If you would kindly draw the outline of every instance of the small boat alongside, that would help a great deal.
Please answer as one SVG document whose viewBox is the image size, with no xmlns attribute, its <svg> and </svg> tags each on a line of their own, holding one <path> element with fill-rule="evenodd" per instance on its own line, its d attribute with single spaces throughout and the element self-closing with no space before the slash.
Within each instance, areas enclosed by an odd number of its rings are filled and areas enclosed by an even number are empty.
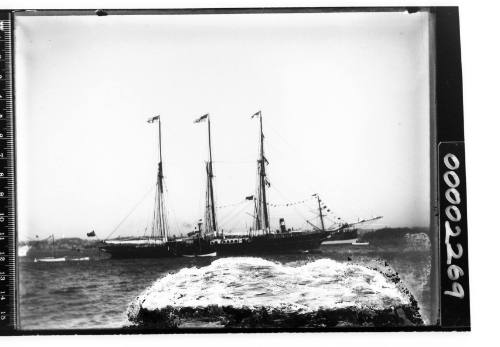
<svg viewBox="0 0 500 347">
<path fill-rule="evenodd" d="M 329 238 L 327 238 L 325 242 L 324 240 L 322 243 L 322 245 L 349 245 L 354 243 L 359 239 L 355 238 L 342 240 L 332 240 Z"/>
<path fill-rule="evenodd" d="M 335 229 L 329 229 L 329 234 L 327 238 L 321 243 L 324 245 L 367 245 L 370 243 L 358 242 L 359 238 L 359 232 L 357 226 L 378 220 L 382 218 L 382 216 L 378 216 L 367 219 L 363 219 L 353 223 L 349 223 L 345 222 L 340 224 L 340 226 Z"/>
</svg>

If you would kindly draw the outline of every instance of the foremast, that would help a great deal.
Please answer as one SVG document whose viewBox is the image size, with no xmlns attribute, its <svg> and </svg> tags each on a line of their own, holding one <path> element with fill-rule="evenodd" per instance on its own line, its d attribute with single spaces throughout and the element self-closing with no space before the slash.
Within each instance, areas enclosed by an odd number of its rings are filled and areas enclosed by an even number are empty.
<svg viewBox="0 0 500 347">
<path fill-rule="evenodd" d="M 217 230 L 217 222 L 214 193 L 214 186 L 213 181 L 214 177 L 213 170 L 212 151 L 211 138 L 211 128 L 210 117 L 208 113 L 193 121 L 195 123 L 199 123 L 205 121 L 207 122 L 208 138 L 208 147 L 209 153 L 208 160 L 205 165 L 207 181 L 206 189 L 205 210 L 205 235 L 210 235 L 216 237 L 218 233 Z"/>
<path fill-rule="evenodd" d="M 161 121 L 160 114 L 149 119 L 147 123 L 158 123 L 158 144 L 159 152 L 156 187 L 155 198 L 152 227 L 151 237 L 156 240 L 160 240 L 164 242 L 169 240 L 167 217 L 165 210 L 164 191 L 165 184 L 164 183 L 163 166 L 162 155 L 161 132 Z"/>
<path fill-rule="evenodd" d="M 268 212 L 267 195 L 266 188 L 270 186 L 270 183 L 267 177 L 266 170 L 266 166 L 268 162 L 265 156 L 264 147 L 264 138 L 262 120 L 262 112 L 260 110 L 250 118 L 258 117 L 259 121 L 260 141 L 259 158 L 257 161 L 258 171 L 257 197 L 255 201 L 255 230 L 262 230 L 266 234 L 270 233 L 269 210 Z"/>
</svg>

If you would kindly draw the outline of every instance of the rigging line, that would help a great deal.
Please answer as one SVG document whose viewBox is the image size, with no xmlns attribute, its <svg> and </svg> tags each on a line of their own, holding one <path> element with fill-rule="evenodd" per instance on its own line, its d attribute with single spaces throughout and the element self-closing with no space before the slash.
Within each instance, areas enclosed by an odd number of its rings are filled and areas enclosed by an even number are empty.
<svg viewBox="0 0 500 347">
<path fill-rule="evenodd" d="M 156 185 L 156 184 L 152 186 L 141 199 L 132 209 L 120 222 L 113 230 L 105 239 L 105 240 L 109 239 L 112 235 L 125 221 L 137 208 L 146 198 L 150 193 Z"/>
<path fill-rule="evenodd" d="M 242 220 L 241 215 L 250 207 L 247 205 L 243 206 L 241 206 L 239 210 L 234 213 L 230 216 L 228 216 L 219 224 L 225 228 L 223 229 L 230 231 L 234 229 L 244 229 Z"/>
<path fill-rule="evenodd" d="M 247 204 L 246 206 L 242 206 L 230 216 L 228 216 L 223 220 L 222 224 L 227 228 L 227 224 L 231 224 L 236 221 L 241 221 L 241 217 L 242 213 L 248 209 L 249 207 Z"/>
<path fill-rule="evenodd" d="M 219 160 L 215 160 L 211 163 L 217 164 L 236 165 L 247 165 L 254 164 L 255 162 L 255 160 L 236 161 Z"/>
<path fill-rule="evenodd" d="M 300 217 L 306 221 L 307 221 L 307 219 L 295 206 L 291 206 L 297 213 Z M 273 190 L 274 190 L 286 200 L 288 200 L 284 194 L 280 191 L 274 186 L 273 185 Z"/>
<path fill-rule="evenodd" d="M 244 200 L 234 203 L 228 204 L 217 206 L 215 207 L 218 209 L 223 209 L 225 208 L 238 206 L 244 203 L 249 200 L 244 199 Z"/>
<path fill-rule="evenodd" d="M 282 203 L 274 203 L 268 202 L 268 205 L 272 207 L 289 207 L 295 205 L 304 205 L 310 202 L 308 201 L 313 199 L 315 198 L 305 198 L 307 199 L 298 200 L 292 201 L 294 202 Z M 310 206 L 305 205 L 308 207 Z"/>
<path fill-rule="evenodd" d="M 231 220 L 237 216 L 244 210 L 249 207 L 248 206 L 247 204 L 243 205 L 240 205 L 239 208 L 236 208 L 233 210 L 228 214 L 224 216 L 220 219 L 219 224 L 227 224 L 227 222 Z"/>
<path fill-rule="evenodd" d="M 220 224 L 226 228 L 227 228 L 227 226 L 237 220 L 241 220 L 240 216 L 245 210 L 249 208 L 248 204 L 243 206 L 242 207 L 241 205 L 239 209 L 235 209 L 231 214 L 224 216 L 225 217 L 221 219 Z"/>
</svg>

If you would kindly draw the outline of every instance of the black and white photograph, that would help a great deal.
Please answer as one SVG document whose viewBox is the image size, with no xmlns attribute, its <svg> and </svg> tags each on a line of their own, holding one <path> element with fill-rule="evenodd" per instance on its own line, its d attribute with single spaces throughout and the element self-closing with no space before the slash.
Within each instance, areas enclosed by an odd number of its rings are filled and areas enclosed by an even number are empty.
<svg viewBox="0 0 500 347">
<path fill-rule="evenodd" d="M 171 11 L 18 11 L 13 18 L 14 79 L 17 264 L 17 328 L 21 331 L 108 331 L 221 332 L 425 329 L 442 323 L 439 305 L 442 292 L 452 299 L 468 297 L 463 268 L 456 265 L 463 253 L 455 251 L 453 224 L 466 214 L 457 191 L 460 160 L 448 153 L 438 165 L 435 141 L 435 18 L 431 9 L 395 9 L 319 11 Z M 442 165 L 448 189 L 443 194 L 451 203 L 445 210 L 449 266 L 450 288 L 440 288 L 440 230 L 433 201 L 437 200 L 435 173 Z"/>
</svg>

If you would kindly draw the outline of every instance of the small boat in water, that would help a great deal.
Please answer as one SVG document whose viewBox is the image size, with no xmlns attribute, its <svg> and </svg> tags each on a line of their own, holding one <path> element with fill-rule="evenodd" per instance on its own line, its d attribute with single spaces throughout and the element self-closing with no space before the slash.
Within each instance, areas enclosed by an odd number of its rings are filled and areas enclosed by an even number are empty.
<svg viewBox="0 0 500 347">
<path fill-rule="evenodd" d="M 55 258 L 53 257 L 46 257 L 42 258 L 36 258 L 35 257 L 34 262 L 62 262 L 66 261 L 66 258 L 64 257 Z"/>
<path fill-rule="evenodd" d="M 371 222 L 378 220 L 382 218 L 382 216 L 377 216 L 372 218 L 359 220 L 353 223 L 343 223 L 335 229 L 329 229 L 330 233 L 326 239 L 321 243 L 324 245 L 368 245 L 369 243 L 362 242 L 358 242 L 359 236 L 358 228 L 354 226 Z"/>
<path fill-rule="evenodd" d="M 187 257 L 191 258 L 198 257 L 216 257 L 217 255 L 216 251 L 211 253 L 201 254 L 184 254 L 183 257 Z"/>
<path fill-rule="evenodd" d="M 80 258 L 73 258 L 67 259 L 70 261 L 89 261 L 90 259 L 90 257 L 82 257 Z"/>
<path fill-rule="evenodd" d="M 357 242 L 357 238 L 348 239 L 338 240 L 332 240 L 328 238 L 327 239 L 327 240 L 322 242 L 322 245 L 344 245 L 348 244 L 349 245 L 354 243 Z"/>
<path fill-rule="evenodd" d="M 52 252 L 52 256 L 50 257 L 35 258 L 34 261 L 35 262 L 62 262 L 66 261 L 66 257 L 56 257 L 55 254 L 55 239 L 54 235 L 51 235 L 48 239 L 52 238 L 52 244 L 51 248 Z"/>
</svg>

